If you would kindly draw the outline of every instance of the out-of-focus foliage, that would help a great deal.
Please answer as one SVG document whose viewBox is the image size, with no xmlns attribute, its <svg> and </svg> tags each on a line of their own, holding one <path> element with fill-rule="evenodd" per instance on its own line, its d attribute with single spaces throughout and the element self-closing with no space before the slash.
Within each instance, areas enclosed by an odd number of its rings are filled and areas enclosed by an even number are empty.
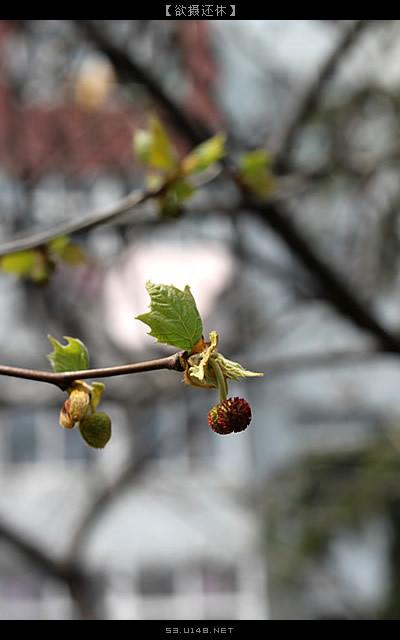
<svg viewBox="0 0 400 640">
<path fill-rule="evenodd" d="M 0 258 L 0 269 L 7 273 L 30 280 L 38 284 L 47 284 L 58 263 L 62 262 L 74 266 L 82 264 L 87 259 L 81 246 L 75 243 L 67 236 L 60 236 L 51 240 L 46 244 L 40 247 L 16 252 L 8 254 Z"/>
<path fill-rule="evenodd" d="M 135 153 L 138 157 L 147 167 L 160 170 L 167 173 L 173 173 L 177 168 L 178 162 L 174 147 L 168 134 L 164 126 L 156 116 L 150 116 L 148 129 L 140 129 L 135 132 L 134 139 L 134 149 Z"/>
<path fill-rule="evenodd" d="M 264 197 L 268 195 L 274 190 L 275 184 L 270 170 L 271 164 L 271 159 L 268 153 L 264 150 L 259 149 L 254 151 L 243 154 L 240 159 L 240 172 L 239 177 L 242 184 L 259 196 Z"/>
<path fill-rule="evenodd" d="M 203 171 L 213 164 L 219 161 L 224 156 L 225 148 L 226 134 L 220 133 L 199 145 L 182 160 L 182 169 L 185 174 L 190 174 Z"/>
<path fill-rule="evenodd" d="M 271 582 L 278 593 L 283 589 L 300 589 L 310 571 L 328 559 L 332 543 L 341 535 L 350 532 L 361 533 L 371 520 L 379 518 L 387 520 L 396 532 L 400 511 L 400 475 L 399 452 L 400 438 L 397 430 L 389 430 L 382 436 L 373 438 L 358 448 L 347 451 L 320 452 L 303 458 L 286 470 L 279 473 L 269 482 L 266 497 L 265 541 Z M 386 617 L 394 615 L 400 605 L 400 588 L 397 572 L 392 570 L 390 591 L 385 605 L 378 607 L 367 615 Z M 388 560 L 394 570 L 398 551 L 398 542 L 394 535 Z"/>
</svg>

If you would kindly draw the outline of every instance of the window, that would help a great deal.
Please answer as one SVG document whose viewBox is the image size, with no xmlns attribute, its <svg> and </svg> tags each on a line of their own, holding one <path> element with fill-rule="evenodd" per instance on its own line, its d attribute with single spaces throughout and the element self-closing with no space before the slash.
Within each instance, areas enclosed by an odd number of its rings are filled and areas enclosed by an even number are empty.
<svg viewBox="0 0 400 640">
<path fill-rule="evenodd" d="M 51 464 L 66 460 L 87 463 L 94 459 L 93 451 L 85 444 L 77 431 L 67 430 L 58 427 L 58 412 L 53 409 L 37 410 L 30 408 L 25 410 L 14 409 L 0 412 L 1 438 L 1 461 L 5 463 L 20 464 Z"/>
</svg>

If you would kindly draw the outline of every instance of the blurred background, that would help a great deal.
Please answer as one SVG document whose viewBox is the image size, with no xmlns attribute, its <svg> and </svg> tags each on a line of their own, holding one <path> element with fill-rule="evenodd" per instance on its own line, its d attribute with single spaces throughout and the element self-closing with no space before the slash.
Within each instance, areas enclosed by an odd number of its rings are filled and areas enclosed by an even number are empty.
<svg viewBox="0 0 400 640">
<path fill-rule="evenodd" d="M 230 385 L 230 395 L 246 397 L 253 409 L 252 425 L 244 433 L 220 437 L 208 429 L 207 412 L 215 402 L 214 392 L 184 387 L 179 373 L 165 371 L 108 379 L 102 407 L 113 419 L 113 439 L 104 451 L 89 450 L 76 432 L 59 428 L 58 415 L 63 396 L 50 385 L 0 376 L 0 619 L 371 619 L 400 617 L 400 378 L 398 358 L 379 349 L 372 335 L 357 328 L 328 298 L 323 286 L 260 217 L 241 207 L 230 179 L 221 176 L 196 193 L 178 219 L 161 220 L 150 202 L 114 221 L 73 235 L 87 259 L 77 266 L 59 264 L 46 285 L 0 271 L 0 363 L 47 370 L 48 335 L 80 337 L 88 347 L 92 368 L 149 359 L 173 352 L 147 336 L 147 327 L 133 319 L 148 308 L 145 280 L 191 287 L 208 331 L 219 331 L 221 353 L 251 369 L 265 371 L 265 377 Z M 132 136 L 156 112 L 183 154 L 194 145 L 172 118 L 156 87 L 177 104 L 200 131 L 226 131 L 231 157 L 260 146 L 268 149 L 277 171 L 277 201 L 316 252 L 339 273 L 348 286 L 394 335 L 400 324 L 400 182 L 400 37 L 400 21 L 242 21 L 206 20 L 124 21 L 0 20 L 0 244 L 79 218 L 111 205 L 144 183 L 145 172 L 133 155 Z"/>
</svg>

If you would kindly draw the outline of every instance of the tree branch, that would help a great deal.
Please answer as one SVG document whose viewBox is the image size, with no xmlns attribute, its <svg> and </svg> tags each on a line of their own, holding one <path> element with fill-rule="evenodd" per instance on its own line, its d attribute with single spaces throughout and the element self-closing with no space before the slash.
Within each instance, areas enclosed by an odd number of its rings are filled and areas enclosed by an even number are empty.
<svg viewBox="0 0 400 640">
<path fill-rule="evenodd" d="M 156 78 L 152 76 L 148 69 L 143 68 L 120 48 L 114 45 L 101 29 L 93 21 L 85 20 L 73 20 L 76 27 L 101 51 L 106 55 L 114 67 L 122 82 L 126 80 L 135 81 L 143 85 L 154 98 L 165 108 L 178 130 L 184 134 L 186 138 L 196 145 L 202 142 L 209 134 L 205 129 L 199 125 L 195 125 L 183 110 L 164 90 Z"/>
<path fill-rule="evenodd" d="M 70 222 L 62 223 L 49 228 L 44 231 L 40 231 L 11 241 L 0 244 L 0 257 L 16 252 L 40 247 L 57 237 L 67 235 L 81 231 L 87 231 L 102 224 L 116 221 L 120 217 L 138 206 L 163 194 L 168 188 L 170 182 L 167 178 L 164 183 L 158 189 L 152 190 L 136 190 L 124 198 L 113 204 L 97 212 L 93 212 Z M 212 181 L 219 176 L 221 172 L 221 168 L 211 168 L 200 176 L 194 176 L 191 183 L 197 188 L 203 186 Z"/>
<path fill-rule="evenodd" d="M 36 545 L 30 540 L 4 522 L 0 520 L 0 539 L 11 545 L 16 549 L 39 570 L 45 573 L 55 579 L 64 582 L 67 586 L 83 618 L 94 618 L 94 608 L 92 599 L 90 595 L 89 579 L 83 570 L 74 562 L 66 562 L 58 560 Z"/>
<path fill-rule="evenodd" d="M 43 245 L 56 237 L 66 235 L 93 228 L 101 224 L 108 223 L 137 206 L 158 195 L 161 190 L 151 192 L 139 190 L 130 194 L 116 203 L 100 211 L 92 213 L 86 216 L 70 222 L 58 224 L 43 231 L 31 234 L 27 236 L 4 243 L 0 245 L 0 257 L 9 254 L 19 251 L 36 248 Z"/>
<path fill-rule="evenodd" d="M 135 456 L 112 482 L 100 491 L 84 514 L 73 536 L 69 545 L 70 552 L 67 555 L 71 563 L 75 563 L 79 560 L 89 536 L 93 528 L 102 517 L 117 496 L 124 492 L 135 479 L 143 472 L 147 465 L 164 441 L 171 438 L 173 434 L 169 430 L 168 434 L 161 434 L 156 437 L 140 451 L 136 452 Z"/>
<path fill-rule="evenodd" d="M 31 562 L 39 569 L 55 578 L 65 580 L 66 571 L 66 567 L 58 561 L 53 558 L 40 548 L 35 545 L 29 540 L 23 536 L 4 522 L 0 520 L 0 538 L 6 542 L 11 544 L 20 551 L 23 555 L 28 557 Z"/>
<path fill-rule="evenodd" d="M 63 390 L 67 389 L 74 380 L 111 377 L 136 373 L 140 373 L 164 369 L 179 371 L 183 371 L 180 361 L 180 352 L 163 358 L 142 362 L 103 368 L 82 370 L 58 373 L 0 365 L 0 375 L 13 377 L 53 384 Z"/>
<path fill-rule="evenodd" d="M 168 434 L 161 434 L 145 446 L 145 448 L 136 453 L 135 457 L 115 479 L 107 486 L 102 489 L 82 517 L 81 521 L 76 530 L 69 545 L 70 549 L 68 556 L 70 562 L 74 563 L 80 558 L 93 528 L 101 519 L 116 498 L 127 489 L 132 482 L 138 478 L 164 441 L 171 438 L 173 434 L 169 430 Z M 383 356 L 378 350 L 339 350 L 329 351 L 321 353 L 301 354 L 268 359 L 259 363 L 255 362 L 252 366 L 265 369 L 267 378 L 290 374 L 299 370 L 319 367 L 323 368 L 335 366 L 346 366 L 356 363 L 365 363 Z M 170 397 L 170 391 L 163 391 L 157 400 Z M 139 399 L 140 404 L 152 401 L 151 396 Z M 243 355 L 233 356 L 241 361 Z"/>
<path fill-rule="evenodd" d="M 228 158 L 223 163 L 225 173 L 240 187 L 242 194 L 241 206 L 259 215 L 265 224 L 271 228 L 318 281 L 325 298 L 338 311 L 355 325 L 373 335 L 385 351 L 400 353 L 400 339 L 381 325 L 372 312 L 357 296 L 338 273 L 318 255 L 311 245 L 278 204 L 257 202 L 246 193 L 242 186 L 237 184 L 236 175 Z M 107 37 L 93 23 L 80 20 L 78 26 L 83 28 L 92 41 L 111 59 L 117 74 L 123 79 L 127 78 L 142 82 L 170 113 L 177 124 L 193 144 L 198 144 L 203 138 L 189 122 L 187 117 L 167 95 L 156 80 L 145 71 L 121 49 L 110 43 Z M 314 101 L 321 90 L 321 82 L 325 85 L 335 69 L 338 58 L 337 52 L 326 65 L 320 76 L 319 88 L 314 90 L 307 103 Z M 348 32 L 341 42 L 340 57 L 355 42 L 355 36 L 359 34 L 365 26 L 364 21 L 360 21 Z M 92 221 L 94 226 L 103 220 L 120 214 L 120 207 L 117 212 L 111 210 L 101 221 L 98 216 Z M 88 224 L 80 222 L 74 229 L 88 228 Z M 5 374 L 23 377 L 15 369 L 13 374 L 9 372 Z M 15 246 L 7 245 L 8 252 L 15 250 Z M 48 377 L 46 381 L 56 383 Z M 146 194 L 149 197 L 157 194 Z M 43 243 L 43 235 L 39 240 Z M 20 243 L 19 247 L 27 246 Z M 112 373 L 107 375 L 121 375 Z"/>
<path fill-rule="evenodd" d="M 372 311 L 351 289 L 346 282 L 313 248 L 301 231 L 282 209 L 270 203 L 257 202 L 254 198 L 244 196 L 242 205 L 257 214 L 285 243 L 319 283 L 322 296 L 331 303 L 333 307 L 356 326 L 376 337 L 383 351 L 400 353 L 400 338 L 381 324 Z"/>
<path fill-rule="evenodd" d="M 321 258 L 298 228 L 293 223 L 277 203 L 261 203 L 251 198 L 237 182 L 237 176 L 231 165 L 230 160 L 226 159 L 223 164 L 225 171 L 241 190 L 242 194 L 241 206 L 259 215 L 265 224 L 271 228 L 318 281 L 325 298 L 338 311 L 355 325 L 374 336 L 385 351 L 400 353 L 400 339 L 380 324 L 372 312 L 357 296 L 350 288 L 342 277 L 327 263 Z M 109 43 L 109 39 L 89 21 L 78 21 L 85 24 L 86 33 L 102 52 L 109 55 L 118 76 L 122 79 L 128 78 L 141 81 L 171 114 L 184 133 L 194 145 L 200 142 L 197 131 L 186 124 L 187 117 L 182 111 L 177 118 L 178 107 L 174 102 L 171 108 L 171 101 L 159 84 L 121 49 Z M 370 21 L 358 21 L 341 39 L 338 46 L 329 58 L 320 73 L 314 86 L 304 100 L 300 116 L 296 118 L 295 132 L 303 125 L 306 112 L 315 102 L 335 71 L 339 61 L 356 41 L 358 37 Z"/>
<path fill-rule="evenodd" d="M 316 78 L 312 83 L 300 101 L 282 137 L 276 162 L 276 168 L 279 172 L 288 170 L 289 160 L 297 136 L 309 117 L 315 111 L 321 95 L 333 77 L 337 69 L 343 58 L 358 41 L 360 37 L 371 22 L 366 20 L 357 20 L 345 33 L 340 36 L 336 45 L 325 61 Z"/>
</svg>

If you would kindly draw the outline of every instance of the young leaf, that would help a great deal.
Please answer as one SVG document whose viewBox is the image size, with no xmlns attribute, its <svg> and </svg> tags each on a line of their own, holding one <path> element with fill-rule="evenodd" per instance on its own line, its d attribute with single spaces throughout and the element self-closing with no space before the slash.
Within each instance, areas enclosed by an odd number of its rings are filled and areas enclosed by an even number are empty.
<svg viewBox="0 0 400 640">
<path fill-rule="evenodd" d="M 54 349 L 47 357 L 51 364 L 54 372 L 76 371 L 86 369 L 89 367 L 89 355 L 86 346 L 78 339 L 65 336 L 63 338 L 67 341 L 67 345 L 63 345 L 56 340 L 56 339 L 49 335 L 48 337 Z"/>
<path fill-rule="evenodd" d="M 1 268 L 5 271 L 20 276 L 29 275 L 35 265 L 37 258 L 37 252 L 34 250 L 27 250 L 6 255 L 1 258 L 0 263 Z"/>
<path fill-rule="evenodd" d="M 47 245 L 49 253 L 54 260 L 61 260 L 69 264 L 75 265 L 83 263 L 85 260 L 85 255 L 81 247 L 77 244 L 73 243 L 68 236 L 59 236 L 59 237 L 52 239 Z"/>
<path fill-rule="evenodd" d="M 185 174 L 190 174 L 204 170 L 214 163 L 220 160 L 224 156 L 225 134 L 219 133 L 198 146 L 187 155 L 182 162 L 182 169 Z"/>
<path fill-rule="evenodd" d="M 260 149 L 244 154 L 240 160 L 240 177 L 242 182 L 252 191 L 259 196 L 264 197 L 268 195 L 274 188 L 274 184 L 272 176 L 269 170 L 271 161 L 270 157 L 265 150 Z"/>
<path fill-rule="evenodd" d="M 64 251 L 71 241 L 68 236 L 59 236 L 54 238 L 49 241 L 47 245 L 49 252 L 57 256 L 62 256 Z"/>
<path fill-rule="evenodd" d="M 146 187 L 148 190 L 155 191 L 159 190 L 163 185 L 165 182 L 165 177 L 159 173 L 152 172 L 148 172 L 146 176 L 145 181 Z"/>
<path fill-rule="evenodd" d="M 55 266 L 49 260 L 46 254 L 38 249 L 33 249 L 13 253 L 0 258 L 0 268 L 7 272 L 23 278 L 28 278 L 39 284 L 43 284 L 47 282 Z"/>
<path fill-rule="evenodd" d="M 135 317 L 149 326 L 151 330 L 148 334 L 156 338 L 158 342 L 189 351 L 201 338 L 203 331 L 202 322 L 194 299 L 187 284 L 183 291 L 171 285 L 154 284 L 147 281 L 146 287 L 151 299 L 150 312 Z"/>
<path fill-rule="evenodd" d="M 134 139 L 134 150 L 136 154 L 143 163 L 151 168 L 158 169 L 165 171 L 173 171 L 177 165 L 177 161 L 174 149 L 169 137 L 165 129 L 162 124 L 156 116 L 151 116 L 149 122 L 149 130 L 140 129 L 135 132 Z"/>
<path fill-rule="evenodd" d="M 269 155 L 266 150 L 262 149 L 256 149 L 256 150 L 243 154 L 240 161 L 241 166 L 244 171 L 250 171 L 258 169 L 262 169 L 265 170 L 269 168 L 271 163 L 271 159 Z"/>
<path fill-rule="evenodd" d="M 221 354 L 217 354 L 216 358 L 220 366 L 225 377 L 232 380 L 239 380 L 244 377 L 254 377 L 263 376 L 264 374 L 260 372 L 253 372 L 245 369 L 238 363 L 227 359 Z"/>
<path fill-rule="evenodd" d="M 162 216 L 169 217 L 176 217 L 182 212 L 182 203 L 193 195 L 195 191 L 194 187 L 188 182 L 182 179 L 177 179 L 170 184 L 164 195 L 160 196 L 158 199 L 160 207 L 160 212 Z"/>
</svg>

